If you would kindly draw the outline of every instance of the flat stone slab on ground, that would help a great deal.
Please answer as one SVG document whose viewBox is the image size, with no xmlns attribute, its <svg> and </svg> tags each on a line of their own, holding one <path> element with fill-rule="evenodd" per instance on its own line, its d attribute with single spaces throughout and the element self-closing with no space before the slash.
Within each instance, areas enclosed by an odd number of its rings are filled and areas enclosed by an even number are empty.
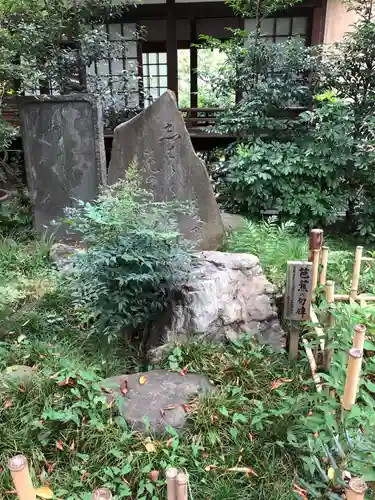
<svg viewBox="0 0 375 500">
<path fill-rule="evenodd" d="M 189 374 L 182 376 L 178 373 L 164 370 L 154 370 L 149 372 L 115 376 L 109 378 L 104 381 L 103 386 L 113 391 L 116 395 L 121 397 L 122 401 L 119 410 L 121 414 L 133 429 L 142 431 L 146 430 L 145 417 L 147 417 L 151 432 L 163 432 L 168 425 L 177 429 L 183 428 L 187 421 L 187 413 L 182 405 L 186 404 L 193 398 L 201 394 L 211 392 L 214 388 L 205 375 Z M 122 382 L 126 379 L 127 394 L 122 396 L 121 389 Z M 140 377 L 146 377 L 146 383 L 140 384 Z"/>
</svg>

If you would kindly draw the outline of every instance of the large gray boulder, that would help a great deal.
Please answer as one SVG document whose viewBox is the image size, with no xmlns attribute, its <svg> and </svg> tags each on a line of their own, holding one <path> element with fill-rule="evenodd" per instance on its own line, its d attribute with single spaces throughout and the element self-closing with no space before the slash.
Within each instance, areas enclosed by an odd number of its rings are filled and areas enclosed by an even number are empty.
<svg viewBox="0 0 375 500">
<path fill-rule="evenodd" d="M 102 385 L 106 390 L 109 399 L 117 402 L 119 411 L 129 425 L 135 430 L 144 431 L 148 428 L 153 432 L 163 432 L 168 425 L 179 430 L 186 425 L 189 409 L 188 404 L 191 399 L 215 389 L 204 375 L 189 373 L 183 376 L 179 373 L 162 370 L 152 370 L 154 371 L 124 375 L 114 376 L 105 380 Z"/>
<path fill-rule="evenodd" d="M 203 250 L 216 250 L 223 243 L 224 229 L 216 200 L 205 165 L 195 152 L 188 132 L 172 92 L 166 92 L 149 107 L 134 118 L 120 125 L 115 129 L 113 145 L 107 181 L 112 184 L 126 177 L 126 171 L 130 166 L 135 165 L 145 188 L 152 192 L 156 201 L 168 201 L 177 200 L 194 204 L 196 208 L 198 217 L 187 215 L 181 215 L 179 222 L 181 233 L 188 239 L 197 243 L 197 248 Z"/>
<path fill-rule="evenodd" d="M 274 298 L 275 288 L 268 282 L 263 273 L 257 257 L 247 254 L 237 254 L 210 251 L 197 253 L 197 265 L 193 270 L 189 282 L 179 291 L 178 298 L 160 324 L 154 324 L 150 332 L 149 344 L 154 346 L 197 336 L 201 336 L 209 340 L 219 342 L 238 339 L 244 332 L 253 333 L 259 341 L 278 349 L 284 346 L 285 335 L 280 325 Z M 151 353 L 152 359 L 157 359 L 157 352 Z"/>
</svg>

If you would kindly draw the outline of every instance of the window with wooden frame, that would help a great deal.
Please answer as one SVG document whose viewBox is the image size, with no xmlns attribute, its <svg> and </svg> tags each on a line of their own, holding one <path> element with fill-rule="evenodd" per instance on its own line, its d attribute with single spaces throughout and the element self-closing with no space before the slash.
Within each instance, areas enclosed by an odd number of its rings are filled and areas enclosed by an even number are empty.
<svg viewBox="0 0 375 500">
<path fill-rule="evenodd" d="M 137 27 L 135 23 L 112 23 L 105 25 L 105 29 L 113 48 L 108 55 L 108 57 L 98 62 L 94 62 L 87 70 L 87 85 L 89 89 L 109 96 L 117 99 L 119 105 L 127 107 L 135 107 L 139 106 L 139 95 L 138 58 L 138 38 Z M 126 48 L 123 47 L 123 40 L 126 40 Z"/>
<path fill-rule="evenodd" d="M 168 73 L 167 64 L 167 56 L 166 52 L 152 51 L 154 52 L 143 52 L 142 55 L 143 82 L 144 98 L 145 106 L 151 104 L 154 100 L 162 95 L 168 89 L 168 81 L 167 77 Z"/>
<path fill-rule="evenodd" d="M 296 17 L 277 17 L 264 19 L 261 24 L 260 30 L 262 38 L 275 43 L 282 42 L 291 37 L 298 37 L 302 39 L 307 43 L 308 42 L 309 28 L 309 18 L 306 16 L 300 16 Z M 246 19 L 244 24 L 246 31 L 253 32 L 256 28 L 256 19 Z"/>
</svg>

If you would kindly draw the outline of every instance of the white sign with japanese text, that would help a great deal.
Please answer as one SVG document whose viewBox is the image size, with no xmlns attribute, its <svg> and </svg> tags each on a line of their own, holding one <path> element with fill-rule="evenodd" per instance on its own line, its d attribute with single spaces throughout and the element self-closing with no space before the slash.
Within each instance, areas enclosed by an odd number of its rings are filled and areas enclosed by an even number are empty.
<svg viewBox="0 0 375 500">
<path fill-rule="evenodd" d="M 285 296 L 284 309 L 284 319 L 288 320 L 299 321 L 308 320 L 311 303 L 312 287 L 312 263 L 301 261 L 289 261 L 287 264 L 287 275 Z"/>
</svg>

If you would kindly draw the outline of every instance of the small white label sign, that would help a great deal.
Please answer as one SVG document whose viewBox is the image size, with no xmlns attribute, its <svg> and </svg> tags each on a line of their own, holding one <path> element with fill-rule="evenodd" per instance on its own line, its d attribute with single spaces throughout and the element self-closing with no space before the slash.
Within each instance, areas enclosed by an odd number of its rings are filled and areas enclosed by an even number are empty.
<svg viewBox="0 0 375 500">
<path fill-rule="evenodd" d="M 287 275 L 285 296 L 284 309 L 284 319 L 288 320 L 299 321 L 308 320 L 310 311 L 312 290 L 312 263 L 301 261 L 289 261 L 287 264 Z"/>
</svg>

